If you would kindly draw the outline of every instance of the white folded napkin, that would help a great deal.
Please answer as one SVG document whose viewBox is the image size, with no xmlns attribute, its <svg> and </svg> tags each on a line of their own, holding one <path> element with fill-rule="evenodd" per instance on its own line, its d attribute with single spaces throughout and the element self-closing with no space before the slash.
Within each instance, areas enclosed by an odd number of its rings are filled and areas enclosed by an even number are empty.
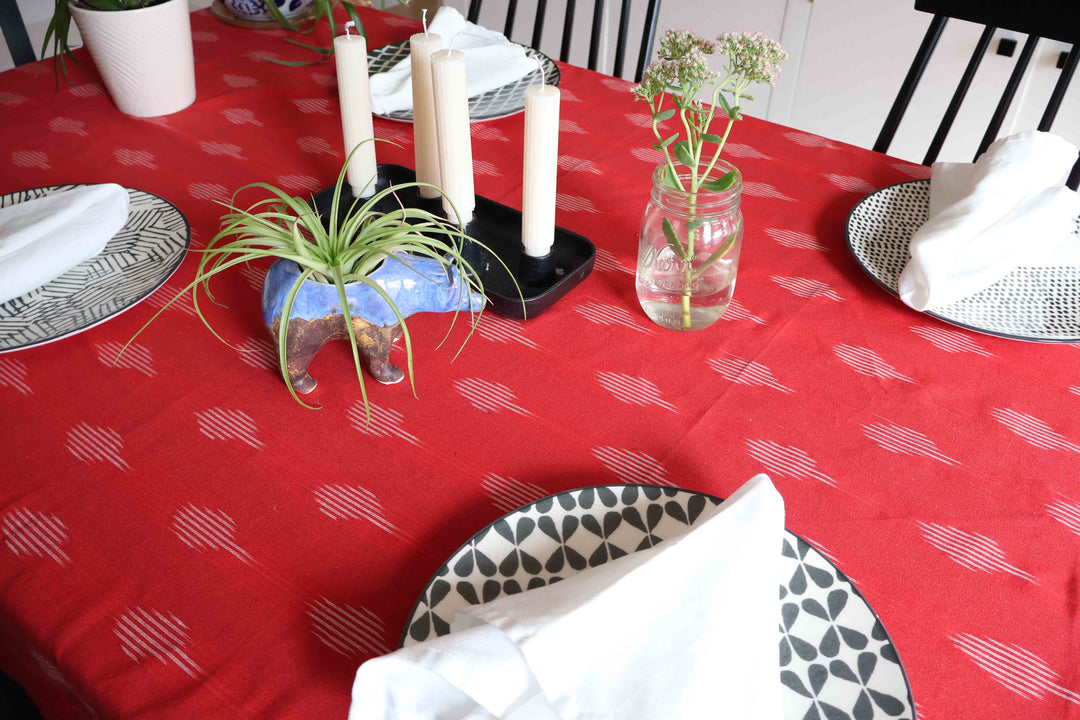
<svg viewBox="0 0 1080 720">
<path fill-rule="evenodd" d="M 523 47 L 509 41 L 500 33 L 469 23 L 454 7 L 442 6 L 429 26 L 428 32 L 443 38 L 443 47 L 461 51 L 466 55 L 466 87 L 468 96 L 472 97 L 503 86 L 526 76 L 537 68 L 535 61 L 528 58 Z M 389 70 L 370 76 L 370 89 L 373 113 L 382 115 L 412 107 L 411 61 L 407 56 Z"/>
<path fill-rule="evenodd" d="M 903 302 L 920 311 L 945 306 L 985 289 L 1019 267 L 1080 266 L 1080 243 L 1072 233 L 1080 208 L 1080 196 L 1063 185 L 1078 155 L 1077 147 L 1055 134 L 1029 131 L 998 140 L 974 163 L 934 163 L 931 173 L 929 220 L 913 235 L 910 245 L 911 259 L 900 276 L 897 290 Z"/>
<path fill-rule="evenodd" d="M 0 209 L 0 303 L 21 296 L 47 283 L 100 252 L 111 238 L 124 226 L 128 218 L 128 192 L 121 186 L 113 183 L 82 187 L 46 196 Z"/>
<path fill-rule="evenodd" d="M 459 612 L 451 624 L 451 633 L 372 660 L 359 667 L 354 685 L 349 720 L 489 720 L 493 718 L 520 720 L 694 720 L 721 717 L 779 720 L 783 713 L 777 651 L 778 596 L 784 511 L 782 499 L 765 475 L 757 475 L 686 534 L 555 583 Z"/>
</svg>

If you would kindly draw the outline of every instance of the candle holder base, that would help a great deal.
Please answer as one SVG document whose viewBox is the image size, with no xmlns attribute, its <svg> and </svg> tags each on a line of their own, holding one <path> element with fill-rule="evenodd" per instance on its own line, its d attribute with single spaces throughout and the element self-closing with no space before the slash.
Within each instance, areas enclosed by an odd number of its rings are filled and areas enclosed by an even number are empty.
<svg viewBox="0 0 1080 720">
<path fill-rule="evenodd" d="M 595 262 L 595 248 L 592 242 L 578 234 L 556 227 L 552 251 L 541 259 L 525 255 L 521 237 L 521 212 L 478 195 L 472 219 L 465 227 L 465 234 L 478 241 L 463 249 L 462 254 L 480 277 L 491 310 L 500 315 L 513 318 L 535 317 L 548 309 L 588 276 Z M 380 201 L 379 210 L 390 211 L 402 205 L 427 210 L 442 217 L 442 197 L 423 198 L 416 187 L 402 189 Z M 400 165 L 381 163 L 378 167 L 377 191 L 415 181 L 415 171 Z M 332 186 L 317 193 L 313 199 L 316 209 L 324 216 L 329 214 L 333 191 Z M 354 199 L 347 185 L 343 190 L 341 212 L 346 210 Z"/>
</svg>

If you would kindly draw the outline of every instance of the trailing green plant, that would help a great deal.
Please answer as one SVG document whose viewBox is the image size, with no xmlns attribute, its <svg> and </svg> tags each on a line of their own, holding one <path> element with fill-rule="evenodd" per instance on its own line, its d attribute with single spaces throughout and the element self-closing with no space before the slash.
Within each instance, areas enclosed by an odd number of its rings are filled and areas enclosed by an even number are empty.
<svg viewBox="0 0 1080 720">
<path fill-rule="evenodd" d="M 462 279 L 461 296 L 473 291 L 483 294 L 483 282 L 461 253 L 467 242 L 476 242 L 464 234 L 462 230 L 428 211 L 400 206 L 386 213 L 377 209 L 382 201 L 401 189 L 432 186 L 425 183 L 405 183 L 376 192 L 371 198 L 356 198 L 342 214 L 342 192 L 349 160 L 340 172 L 333 192 L 329 216 L 323 219 L 311 203 L 266 183 L 258 182 L 243 186 L 233 194 L 219 231 L 204 249 L 194 279 L 146 322 L 125 345 L 125 350 L 161 313 L 187 292 L 191 293 L 196 313 L 213 335 L 232 347 L 211 325 L 199 306 L 199 290 L 218 306 L 208 282 L 218 274 L 237 265 L 268 258 L 292 260 L 302 271 L 285 298 L 279 331 L 278 358 L 282 375 L 293 397 L 303 406 L 311 408 L 298 397 L 289 376 L 286 357 L 289 315 L 300 287 L 308 278 L 336 286 L 367 416 L 371 413 L 345 286 L 355 281 L 366 285 L 384 299 L 400 324 L 406 352 L 408 377 L 415 397 L 412 342 L 408 327 L 392 297 L 368 275 L 385 262 L 409 263 L 411 257 L 426 257 L 438 261 L 446 270 L 456 269 Z M 252 188 L 266 191 L 271 195 L 245 209 L 236 205 L 237 195 Z M 462 344 L 462 348 L 471 336 L 483 311 L 483 307 L 471 315 L 469 332 Z M 439 344 L 447 340 L 460 312 L 454 310 L 447 334 Z"/>
</svg>

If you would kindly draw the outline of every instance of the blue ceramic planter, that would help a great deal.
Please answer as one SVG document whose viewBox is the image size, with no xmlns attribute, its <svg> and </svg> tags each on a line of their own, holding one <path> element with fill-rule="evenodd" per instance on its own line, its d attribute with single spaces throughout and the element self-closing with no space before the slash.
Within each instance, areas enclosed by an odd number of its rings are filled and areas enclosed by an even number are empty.
<svg viewBox="0 0 1080 720">
<path fill-rule="evenodd" d="M 368 276 L 391 297 L 404 319 L 418 312 L 480 311 L 486 301 L 482 295 L 468 292 L 456 268 L 447 268 L 433 259 L 401 254 L 389 259 Z M 298 392 L 307 393 L 314 389 L 316 382 L 307 372 L 310 361 L 327 341 L 349 337 L 338 292 L 334 285 L 309 279 L 303 283 L 294 300 L 288 324 L 286 363 L 291 382 Z M 369 371 L 377 381 L 388 384 L 400 382 L 404 375 L 403 371 L 390 363 L 388 359 L 392 343 L 401 332 L 397 317 L 385 299 L 374 289 L 361 281 L 346 284 L 346 296 L 358 345 Z M 264 282 L 262 305 L 264 322 L 276 345 L 279 341 L 280 320 L 287 296 L 301 273 L 300 267 L 292 261 L 279 259 L 270 267 Z"/>
</svg>

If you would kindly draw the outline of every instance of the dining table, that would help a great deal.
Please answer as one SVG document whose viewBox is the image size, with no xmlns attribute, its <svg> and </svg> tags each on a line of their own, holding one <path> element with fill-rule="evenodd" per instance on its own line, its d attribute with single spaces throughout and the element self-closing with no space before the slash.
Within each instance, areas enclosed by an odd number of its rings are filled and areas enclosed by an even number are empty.
<svg viewBox="0 0 1080 720">
<path fill-rule="evenodd" d="M 189 286 L 236 190 L 263 181 L 305 198 L 334 184 L 345 158 L 334 59 L 289 66 L 317 55 L 287 42 L 290 32 L 233 27 L 205 9 L 191 15 L 197 85 L 195 104 L 172 115 L 139 119 L 117 111 L 84 49 L 59 79 L 48 59 L 0 73 L 0 197 L 49 186 L 112 182 L 156 196 L 181 214 L 191 244 L 174 274 L 148 296 L 103 320 L 0 354 L 0 669 L 24 687 L 46 718 L 345 718 L 359 664 L 395 649 L 415 616 L 417 599 L 453 552 L 499 517 L 555 493 L 599 486 L 675 489 L 725 498 L 758 472 L 767 474 L 784 499 L 786 528 L 822 555 L 874 610 L 910 686 L 909 710 L 871 696 L 861 716 L 932 719 L 1080 718 L 1080 353 L 1077 344 L 1024 342 L 968 330 L 908 308 L 864 273 L 844 242 L 847 216 L 866 195 L 886 186 L 929 177 L 929 168 L 752 117 L 737 122 L 722 155 L 740 169 L 745 233 L 735 296 L 719 322 L 697 332 L 658 327 L 642 312 L 635 290 L 639 229 L 658 162 L 647 105 L 634 99 L 629 81 L 558 62 L 560 92 L 556 224 L 595 245 L 592 272 L 550 307 L 525 318 L 421 313 L 409 318 L 415 382 L 381 386 L 366 375 L 367 413 L 348 343 L 329 343 L 311 364 L 319 386 L 300 403 L 287 390 L 260 310 L 265 261 L 221 272 L 194 303 Z M 523 115 L 470 124 L 476 194 L 519 211 L 522 199 Z M 413 167 L 412 124 L 376 117 L 377 162 Z M 418 21 L 361 7 L 369 49 L 408 39 Z M 805 717 L 853 717 L 818 702 L 812 684 Z M 303 40 L 330 43 L 326 27 Z M 389 359 L 405 366 L 400 340 Z M 827 617 L 847 640 L 842 618 Z M 251 189 L 234 201 L 262 199 Z"/>
</svg>

